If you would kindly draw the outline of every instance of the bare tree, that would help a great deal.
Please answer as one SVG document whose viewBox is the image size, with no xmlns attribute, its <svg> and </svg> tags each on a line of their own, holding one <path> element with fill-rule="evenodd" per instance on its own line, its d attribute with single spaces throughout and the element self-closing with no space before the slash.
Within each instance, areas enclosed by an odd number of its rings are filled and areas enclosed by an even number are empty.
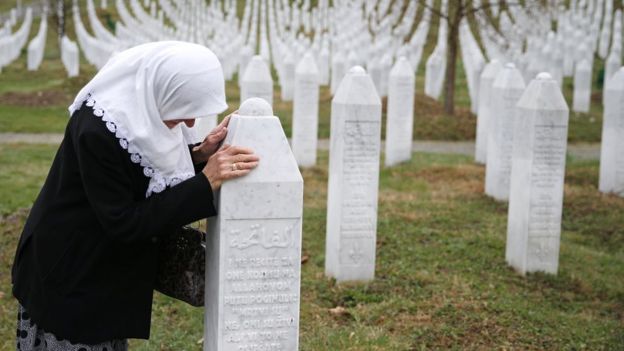
<svg viewBox="0 0 624 351">
<path fill-rule="evenodd" d="M 433 16 L 437 16 L 441 20 L 445 20 L 448 26 L 447 37 L 447 50 L 444 89 L 444 112 L 449 115 L 454 115 L 455 111 L 456 66 L 458 57 L 459 43 L 460 37 L 459 33 L 461 24 L 463 20 L 473 16 L 478 15 L 491 21 L 493 17 L 487 14 L 487 10 L 495 6 L 501 6 L 501 10 L 514 6 L 526 6 L 529 2 L 540 3 L 542 2 L 539 0 L 509 1 L 501 0 L 494 4 L 487 0 L 480 0 L 480 5 L 476 6 L 474 0 L 449 0 L 447 14 L 432 6 L 428 5 L 426 0 L 419 0 L 420 4 L 425 8 L 430 11 Z M 493 27 L 498 28 L 493 23 Z"/>
</svg>

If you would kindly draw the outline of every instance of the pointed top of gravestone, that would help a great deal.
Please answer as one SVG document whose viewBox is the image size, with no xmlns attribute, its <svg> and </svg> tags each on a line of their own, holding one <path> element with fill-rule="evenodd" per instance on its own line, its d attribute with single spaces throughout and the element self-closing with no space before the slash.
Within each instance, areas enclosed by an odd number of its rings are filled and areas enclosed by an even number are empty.
<svg viewBox="0 0 624 351">
<path fill-rule="evenodd" d="M 540 72 L 536 77 L 537 80 L 551 80 L 553 79 L 550 73 L 546 72 Z"/>
<path fill-rule="evenodd" d="M 259 54 L 252 57 L 247 66 L 245 72 L 243 76 L 243 81 L 264 82 L 272 81 L 272 79 L 269 68 L 263 58 Z"/>
<path fill-rule="evenodd" d="M 481 74 L 481 79 L 495 79 L 498 74 L 503 67 L 502 62 L 496 59 L 494 59 L 485 65 L 485 66 Z"/>
<path fill-rule="evenodd" d="M 296 67 L 296 74 L 314 75 L 318 75 L 319 71 L 314 58 L 311 52 L 307 52 L 300 61 Z"/>
<path fill-rule="evenodd" d="M 409 77 L 415 76 L 414 70 L 413 69 L 410 63 L 405 56 L 401 56 L 396 62 L 390 72 L 390 76 L 394 76 Z"/>
<path fill-rule="evenodd" d="M 504 68 L 500 70 L 495 79 L 493 83 L 493 88 L 506 89 L 525 89 L 525 83 L 521 73 L 515 66 L 513 63 L 507 63 Z"/>
<path fill-rule="evenodd" d="M 366 75 L 366 72 L 364 68 L 358 65 L 351 67 L 348 72 L 349 74 L 358 75 Z"/>
<path fill-rule="evenodd" d="M 256 97 L 252 97 L 244 101 L 239 108 L 238 115 L 243 116 L 273 116 L 273 111 L 271 105 L 265 100 L 261 98 Z"/>
<path fill-rule="evenodd" d="M 529 83 L 517 104 L 518 107 L 530 110 L 566 111 L 568 111 L 568 106 L 564 98 L 558 83 L 552 77 L 548 72 L 541 72 Z"/>
<path fill-rule="evenodd" d="M 344 77 L 341 82 L 331 103 L 349 104 L 352 105 L 382 105 L 376 89 L 371 78 L 361 66 L 353 66 Z"/>
</svg>

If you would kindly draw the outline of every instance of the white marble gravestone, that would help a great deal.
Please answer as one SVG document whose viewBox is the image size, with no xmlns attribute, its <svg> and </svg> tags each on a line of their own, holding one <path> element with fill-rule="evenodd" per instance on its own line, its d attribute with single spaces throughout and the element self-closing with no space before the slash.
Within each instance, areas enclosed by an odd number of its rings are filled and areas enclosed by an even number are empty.
<svg viewBox="0 0 624 351">
<path fill-rule="evenodd" d="M 249 62 L 253 56 L 253 49 L 249 46 L 243 46 L 241 49 L 239 57 L 239 61 L 238 80 L 239 88 L 242 84 L 243 76 L 244 76 L 247 66 Z"/>
<path fill-rule="evenodd" d="M 319 87 L 319 72 L 314 59 L 311 53 L 306 53 L 303 58 L 297 66 L 295 74 L 295 83 L 293 109 L 292 142 L 292 150 L 299 166 L 304 167 L 310 167 L 316 165 L 316 157 L 318 133 Z"/>
<path fill-rule="evenodd" d="M 524 81 L 521 74 L 514 64 L 508 62 L 499 73 L 494 81 L 492 89 L 492 107 L 490 123 L 490 130 L 488 134 L 485 186 L 485 193 L 498 201 L 507 201 L 509 194 L 509 184 L 511 169 L 511 159 L 513 143 L 513 129 L 517 103 L 525 89 Z"/>
<path fill-rule="evenodd" d="M 505 258 L 508 263 L 523 275 L 528 272 L 540 271 L 557 274 L 558 264 L 562 212 L 569 112 L 568 107 L 556 81 L 547 73 L 540 73 L 529 85 L 517 105 L 518 109 L 514 131 L 506 248 Z"/>
<path fill-rule="evenodd" d="M 475 147 L 475 161 L 481 164 L 485 164 L 487 159 L 487 146 L 489 130 L 489 126 L 492 110 L 492 86 L 496 77 L 502 68 L 502 63 L 496 59 L 489 62 L 485 67 L 481 75 L 478 95 L 479 101 L 477 120 Z"/>
<path fill-rule="evenodd" d="M 573 110 L 576 112 L 589 112 L 591 96 L 591 81 L 592 71 L 590 63 L 588 59 L 583 59 L 575 65 L 573 100 Z"/>
<path fill-rule="evenodd" d="M 445 64 L 445 57 L 446 53 L 438 50 L 434 50 L 427 60 L 426 64 L 425 79 L 425 94 L 433 99 L 438 100 L 442 92 L 444 80 Z"/>
<path fill-rule="evenodd" d="M 602 135 L 600 165 L 599 188 L 600 192 L 615 193 L 624 197 L 624 67 L 621 67 L 607 82 L 605 96 L 605 102 Z"/>
<path fill-rule="evenodd" d="M 613 51 L 608 57 L 605 63 L 605 69 L 603 85 L 603 107 L 606 102 L 606 85 L 609 80 L 619 69 L 622 65 L 622 61 L 620 53 L 616 50 L 611 50 Z"/>
<path fill-rule="evenodd" d="M 335 94 L 344 76 L 346 71 L 346 59 L 342 51 L 336 50 L 334 53 L 332 60 L 331 76 L 330 87 L 330 91 L 333 96 Z"/>
<path fill-rule="evenodd" d="M 414 70 L 408 60 L 403 55 L 396 62 L 390 73 L 388 87 L 388 96 L 387 119 L 385 145 L 385 166 L 391 166 L 411 159 L 414 112 L 415 76 Z"/>
<path fill-rule="evenodd" d="M 217 197 L 219 215 L 209 219 L 206 247 L 206 285 L 204 351 L 251 350 L 297 350 L 299 319 L 302 216 L 303 204 L 303 180 L 278 118 L 273 116 L 272 108 L 263 99 L 253 98 L 244 102 L 240 107 L 238 115 L 231 118 L 225 143 L 252 148 L 260 159 L 259 166 L 250 173 L 240 178 L 224 182 Z"/>
<path fill-rule="evenodd" d="M 283 73 L 282 83 L 281 88 L 281 97 L 282 101 L 293 101 L 294 82 L 295 78 L 295 72 L 296 66 L 295 57 L 292 50 L 288 50 L 288 51 L 284 60 Z"/>
<path fill-rule="evenodd" d="M 245 101 L 250 98 L 254 97 L 258 97 L 263 99 L 271 105 L 273 104 L 273 83 L 270 71 L 268 66 L 262 57 L 256 54 L 249 62 L 246 68 L 241 85 L 241 101 Z"/>
<path fill-rule="evenodd" d="M 318 60 L 318 66 L 320 78 L 320 85 L 328 85 L 330 81 L 330 55 L 329 48 L 324 45 L 320 52 Z"/>
<path fill-rule="evenodd" d="M 329 169 L 325 274 L 339 281 L 365 281 L 374 279 L 375 265 L 378 191 L 381 121 L 381 102 L 373 83 L 362 67 L 355 66 L 345 75 L 332 101 Z"/>
</svg>

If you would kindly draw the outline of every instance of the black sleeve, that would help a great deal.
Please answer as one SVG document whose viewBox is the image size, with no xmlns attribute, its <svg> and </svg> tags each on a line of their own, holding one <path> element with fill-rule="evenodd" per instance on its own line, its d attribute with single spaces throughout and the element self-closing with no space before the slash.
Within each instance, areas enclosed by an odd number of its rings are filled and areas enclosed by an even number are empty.
<svg viewBox="0 0 624 351">
<path fill-rule="evenodd" d="M 216 214 L 211 187 L 206 177 L 201 172 L 175 186 L 160 193 L 155 193 L 148 198 L 136 201 L 134 197 L 135 191 L 131 178 L 121 163 L 119 145 L 108 135 L 88 131 L 81 134 L 78 139 L 77 152 L 79 167 L 87 198 L 106 234 L 114 240 L 129 242 L 141 241 L 164 235 L 181 226 Z"/>
<path fill-rule="evenodd" d="M 198 163 L 195 163 L 193 164 L 196 175 L 197 174 L 201 172 L 207 163 L 208 162 L 202 162 Z M 192 144 L 188 144 L 190 154 L 192 155 L 193 149 L 196 145 L 197 146 L 201 144 L 201 142 L 197 142 L 199 143 Z"/>
</svg>

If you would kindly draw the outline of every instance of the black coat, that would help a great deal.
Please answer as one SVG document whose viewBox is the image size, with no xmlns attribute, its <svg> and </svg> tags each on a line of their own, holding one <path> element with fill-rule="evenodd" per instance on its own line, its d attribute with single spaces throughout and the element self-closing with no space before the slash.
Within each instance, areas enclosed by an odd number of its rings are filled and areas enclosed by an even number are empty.
<svg viewBox="0 0 624 351">
<path fill-rule="evenodd" d="M 70 118 L 64 137 L 43 187 L 28 217 L 19 242 L 12 271 L 13 294 L 26 309 L 35 323 L 46 331 L 73 342 L 92 344 L 114 339 L 131 338 L 149 338 L 152 298 L 158 258 L 157 251 L 159 239 L 181 226 L 216 214 L 211 187 L 206 177 L 196 169 L 197 175 L 169 189 L 145 198 L 149 178 L 144 175 L 142 167 L 131 161 L 129 152 L 122 148 L 118 139 L 107 128 L 101 117 L 94 116 L 92 108 L 84 106 Z"/>
</svg>

